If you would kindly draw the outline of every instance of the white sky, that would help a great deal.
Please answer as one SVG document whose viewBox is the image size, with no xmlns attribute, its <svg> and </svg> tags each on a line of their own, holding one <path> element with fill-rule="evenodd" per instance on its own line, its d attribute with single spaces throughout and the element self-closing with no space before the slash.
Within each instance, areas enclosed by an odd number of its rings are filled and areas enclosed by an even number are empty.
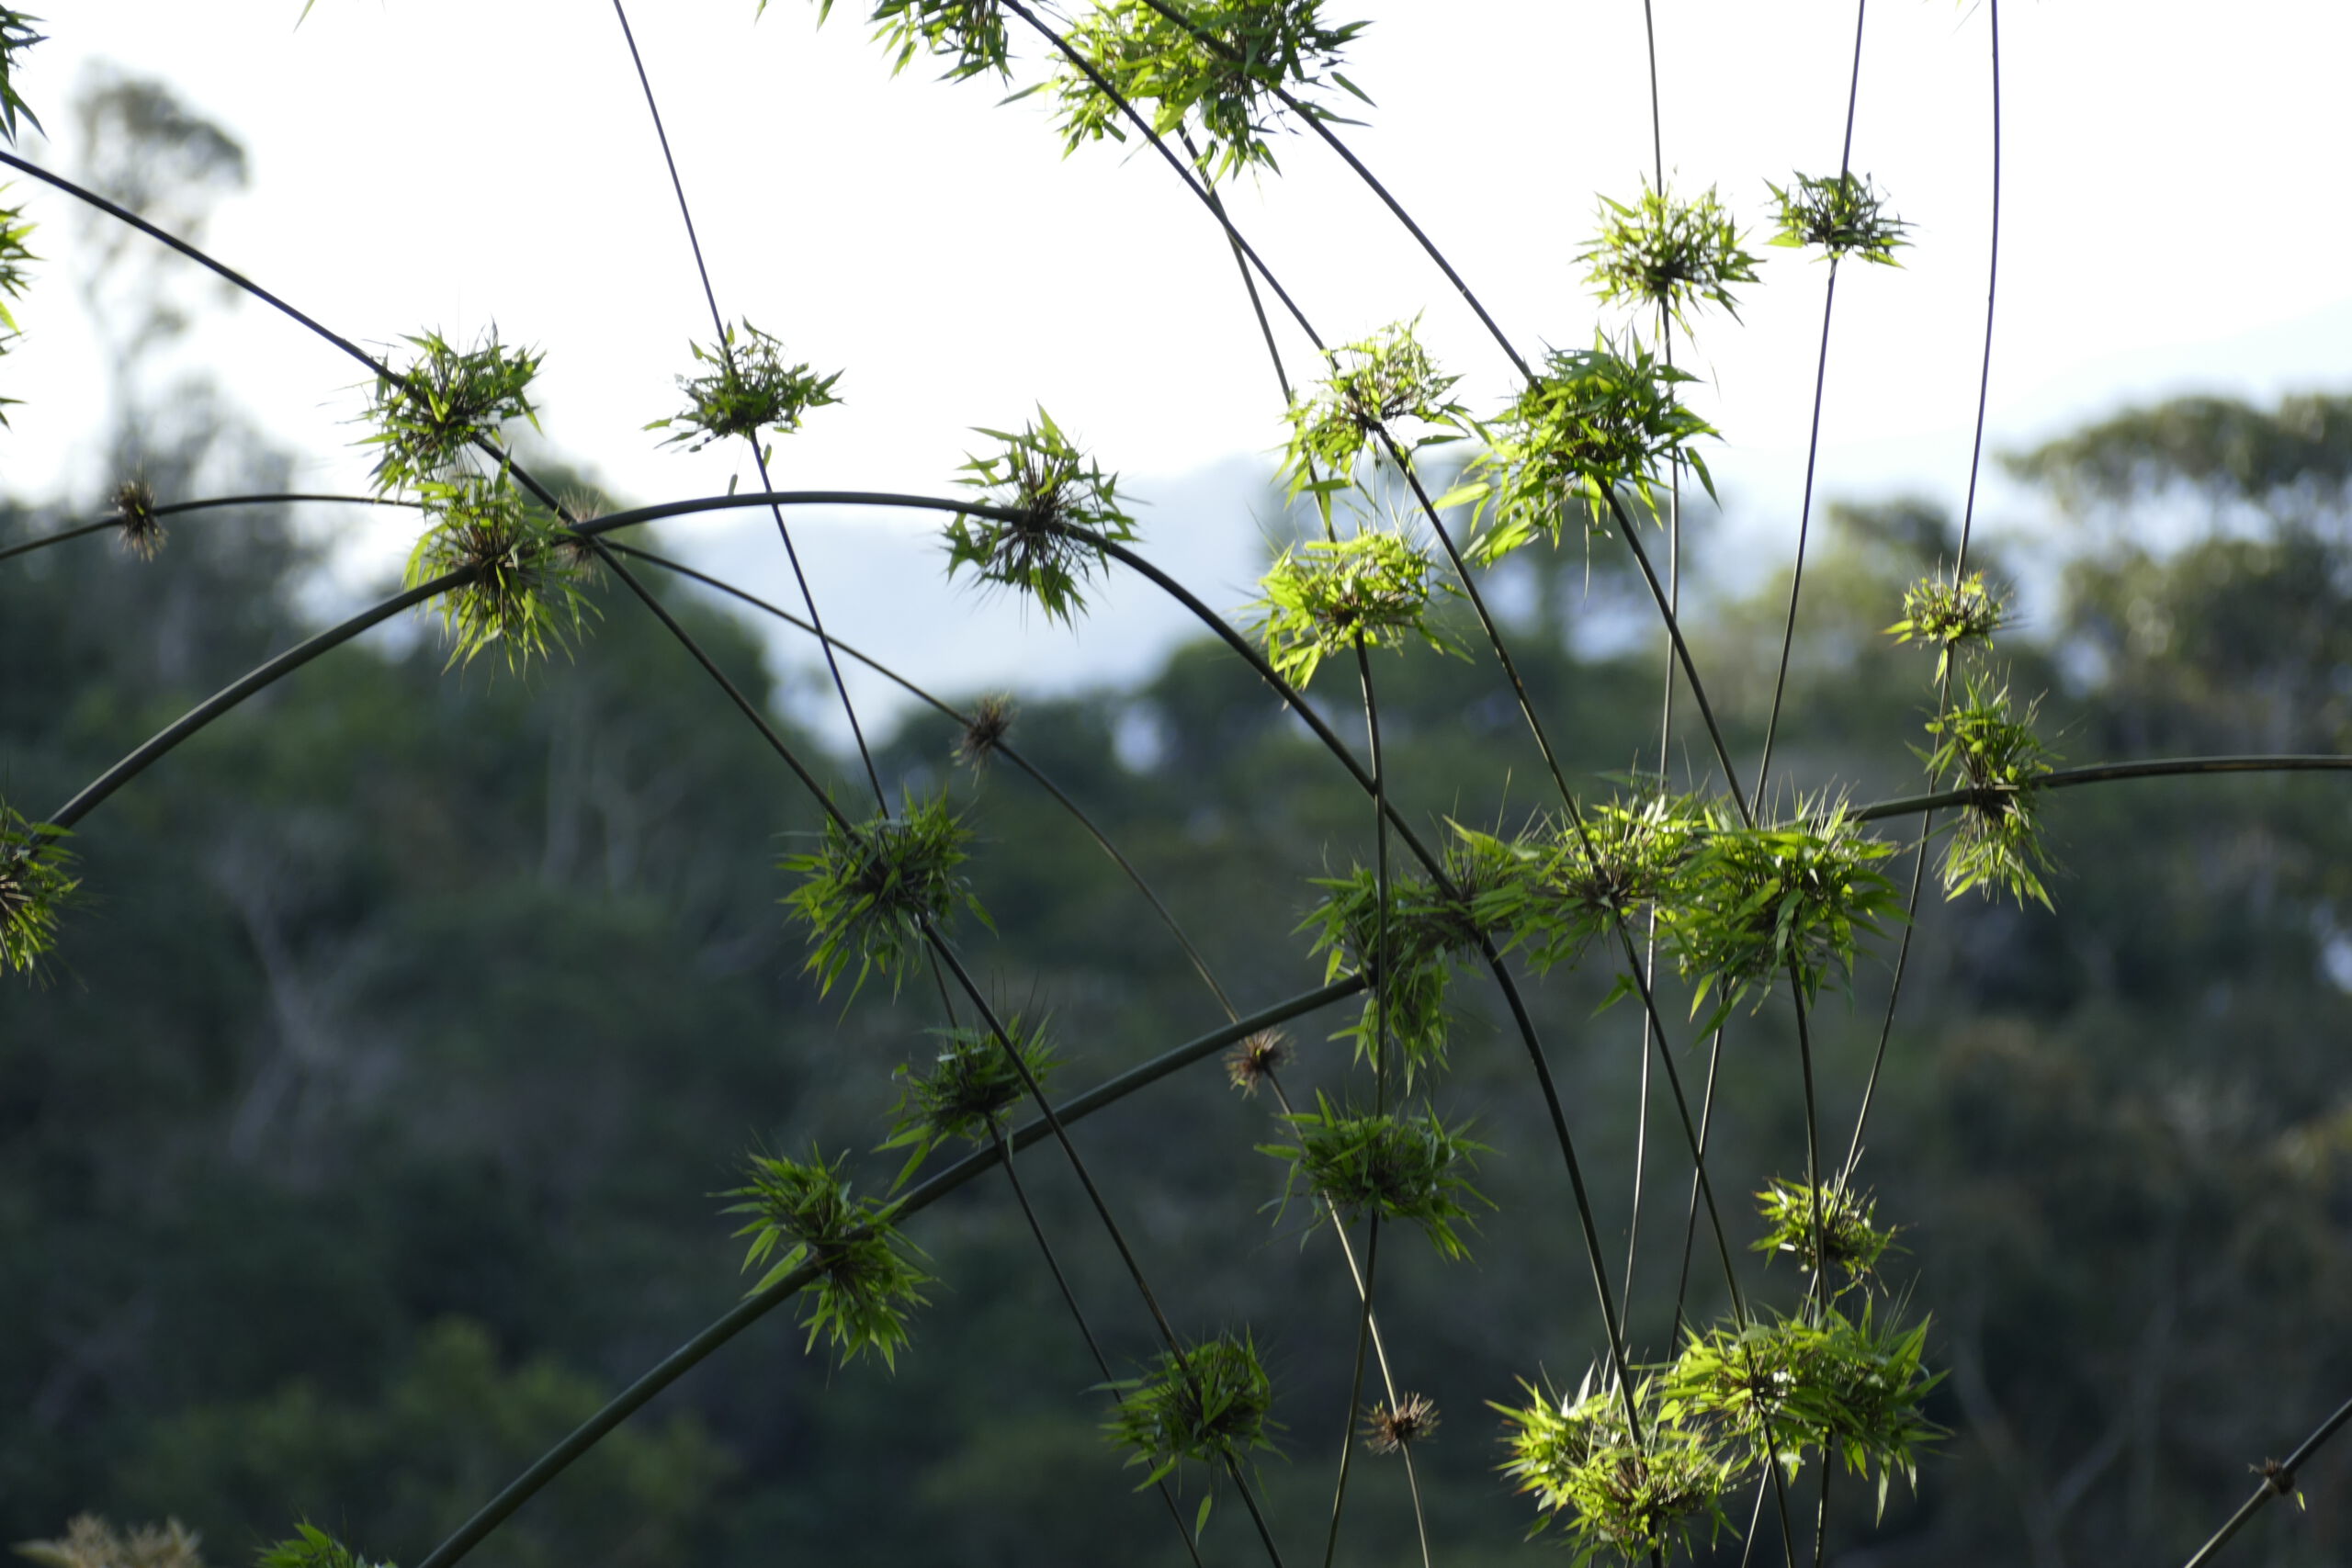
<svg viewBox="0 0 2352 1568">
<path fill-rule="evenodd" d="M 1245 461 L 1280 443 L 1279 401 L 1222 239 L 1155 158 L 1098 146 L 1064 161 L 1040 98 L 1001 109 L 993 84 L 941 85 L 921 60 L 895 81 L 847 0 L 820 32 L 808 0 L 775 0 L 755 26 L 751 0 L 639 0 L 632 16 L 679 156 L 721 303 L 841 378 L 844 399 L 777 451 L 780 485 L 944 491 L 978 425 L 1018 422 L 1039 401 L 1145 499 L 1153 543 L 1216 605 L 1246 599 L 1258 549 Z M 371 344 L 432 327 L 458 338 L 488 324 L 547 352 L 540 398 L 548 437 L 630 500 L 724 490 L 737 457 L 663 453 L 643 423 L 676 408 L 672 379 L 710 327 L 642 103 L 607 0 L 322 0 L 297 32 L 298 1 L 55 0 L 19 85 L 66 144 L 69 93 L 95 60 L 160 77 L 247 144 L 254 182 L 213 220 L 210 249 L 338 330 Z M 1989 441 L 2013 447 L 2128 403 L 2195 389 L 2257 395 L 2341 384 L 2352 354 L 2352 204 L 2341 199 L 2341 62 L 2352 57 L 2352 6 L 2303 1 L 2013 0 L 2003 9 L 2004 254 Z M 1370 17 L 1348 72 L 1378 103 L 1350 141 L 1446 250 L 1523 350 L 1585 344 L 1600 318 L 1570 259 L 1593 229 L 1596 191 L 1631 197 L 1651 161 L 1641 6 L 1633 0 L 1329 0 L 1332 18 Z M 1855 157 L 1916 228 L 1903 270 L 1850 266 L 1841 281 L 1821 460 L 1825 496 L 1962 492 L 1983 320 L 1988 194 L 1987 9 L 1942 0 L 1878 0 L 1869 11 Z M 1844 0 L 1657 0 L 1667 164 L 1683 190 L 1714 184 L 1745 220 L 1761 225 L 1766 179 L 1836 171 L 1855 12 Z M 1147 670 L 1182 622 L 1127 589 L 1075 636 L 944 589 L 927 520 L 809 519 L 806 547 L 832 620 L 952 689 Z M 1286 141 L 1283 176 L 1230 193 L 1236 219 L 1333 342 L 1410 315 L 1476 407 L 1500 401 L 1508 367 L 1409 241 L 1317 144 Z M 1821 266 L 1774 249 L 1741 314 L 1700 323 L 1701 405 L 1726 434 L 1714 470 L 1736 515 L 1724 548 L 1784 551 L 1795 515 L 1821 304 Z M 0 434 L 0 483 L 21 495 L 89 497 L 102 398 L 67 278 L 74 258 L 62 200 L 22 181 L 49 263 L 17 313 L 28 337 L 0 367 L 14 428 Z M 243 307 L 197 341 L 224 383 L 299 459 L 303 488 L 363 489 L 351 364 L 272 313 Z M 671 532 L 773 597 L 786 592 L 771 530 L 739 514 Z M 379 514 L 333 517 L 348 582 L 391 571 L 412 525 Z M 1992 520 L 2033 524 L 2031 501 L 1996 487 Z M 28 155 L 70 169 L 73 149 L 27 138 Z"/>
</svg>

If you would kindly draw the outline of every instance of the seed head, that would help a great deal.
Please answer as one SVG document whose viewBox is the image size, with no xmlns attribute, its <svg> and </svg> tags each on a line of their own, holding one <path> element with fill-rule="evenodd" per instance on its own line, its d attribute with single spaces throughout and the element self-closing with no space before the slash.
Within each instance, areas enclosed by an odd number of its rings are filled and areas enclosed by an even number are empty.
<svg viewBox="0 0 2352 1568">
<path fill-rule="evenodd" d="M 165 531 L 154 513 L 154 499 L 151 487 L 141 479 L 129 479 L 119 486 L 111 497 L 126 547 L 143 560 L 152 560 L 165 542 Z"/>
<path fill-rule="evenodd" d="M 993 695 L 982 698 L 975 707 L 955 749 L 956 759 L 978 770 L 985 767 L 1004 740 L 1015 715 L 1014 705 L 1008 696 Z"/>
<path fill-rule="evenodd" d="M 1366 1422 L 1365 1435 L 1374 1452 L 1397 1452 L 1433 1434 L 1439 1424 L 1435 1403 L 1423 1394 L 1409 1393 L 1403 1395 L 1393 1409 L 1385 1404 L 1376 1405 Z"/>
<path fill-rule="evenodd" d="M 1253 1096 L 1261 1083 L 1266 1081 L 1291 1058 L 1285 1037 L 1277 1030 L 1266 1030 L 1249 1036 L 1234 1047 L 1226 1057 L 1227 1072 L 1232 1086 Z"/>
</svg>

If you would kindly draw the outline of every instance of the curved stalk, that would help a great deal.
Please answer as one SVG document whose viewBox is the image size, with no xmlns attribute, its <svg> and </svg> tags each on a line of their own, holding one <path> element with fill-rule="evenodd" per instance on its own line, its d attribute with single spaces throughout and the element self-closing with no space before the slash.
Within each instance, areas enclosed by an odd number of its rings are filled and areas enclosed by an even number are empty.
<svg viewBox="0 0 2352 1568">
<path fill-rule="evenodd" d="M 2347 1400 L 2299 1446 L 2284 1462 L 2259 1467 L 2265 1478 L 2258 1488 L 2224 1524 L 2188 1562 L 2184 1568 L 2203 1568 L 2262 1508 L 2278 1496 L 2293 1495 L 2296 1473 L 2325 1442 L 2352 1419 L 2352 1400 Z"/>
<path fill-rule="evenodd" d="M 2056 770 L 2037 778 L 2030 788 L 2036 793 L 2123 780 L 2244 773 L 2333 772 L 2352 770 L 2352 755 L 2312 754 L 2239 754 L 2107 763 Z M 1850 813 L 1849 819 L 1857 822 L 1925 813 L 1954 806 L 1996 804 L 2004 792 L 1964 787 L 1874 803 Z"/>
<path fill-rule="evenodd" d="M 712 1353 L 813 1281 L 820 1270 L 806 1264 L 768 1289 L 748 1296 L 652 1367 L 544 1454 L 421 1562 L 416 1568 L 451 1568 L 508 1517 L 615 1428 Z M 1214 1055 L 1255 1032 L 1283 1023 L 1357 994 L 1364 983 L 1352 976 L 1293 998 L 1186 1043 L 1064 1102 L 1058 1112 L 1063 1124 L 1078 1122 L 1194 1063 Z M 918 1213 L 983 1174 L 1002 1158 L 998 1145 L 976 1150 L 911 1189 L 890 1211 L 894 1221 Z M 1031 1120 L 1005 1134 L 1003 1146 L 1018 1151 L 1050 1136 L 1043 1118 Z"/>
<path fill-rule="evenodd" d="M 300 502 L 323 502 L 420 508 L 422 503 L 412 500 L 356 495 L 312 493 L 273 493 L 209 498 L 154 506 L 151 514 L 158 518 L 221 508 Z M 0 561 L 123 525 L 119 513 L 0 547 Z"/>
</svg>

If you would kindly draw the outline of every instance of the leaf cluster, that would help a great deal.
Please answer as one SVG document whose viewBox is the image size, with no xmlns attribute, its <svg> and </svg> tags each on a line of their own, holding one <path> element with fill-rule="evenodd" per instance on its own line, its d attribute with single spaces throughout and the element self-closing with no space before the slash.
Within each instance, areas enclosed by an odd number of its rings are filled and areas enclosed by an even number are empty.
<svg viewBox="0 0 2352 1568">
<path fill-rule="evenodd" d="M 1300 1188 L 1349 1216 L 1364 1213 L 1419 1225 L 1442 1257 L 1457 1260 L 1468 1258 L 1468 1248 L 1454 1225 L 1470 1221 L 1472 1212 L 1464 1200 L 1488 1201 L 1468 1182 L 1479 1155 L 1492 1151 L 1443 1123 L 1431 1107 L 1417 1117 L 1400 1113 L 1342 1111 L 1318 1092 L 1317 1109 L 1286 1116 L 1296 1142 L 1261 1145 L 1261 1152 L 1290 1163 L 1290 1179 L 1283 1202 Z"/>
<path fill-rule="evenodd" d="M 1841 805 L 1797 826 L 1774 828 L 1718 825 L 1692 852 L 1673 897 L 1660 905 L 1661 938 L 1683 975 L 1695 982 L 1693 1015 L 1713 996 L 1717 1002 L 1709 1027 L 1751 995 L 1759 1006 L 1781 976 L 1790 976 L 1808 1003 L 1832 971 L 1850 976 L 1860 938 L 1881 934 L 1880 920 L 1903 918 L 1903 898 L 1878 864 L 1894 852 L 1894 845 L 1861 835 Z"/>
<path fill-rule="evenodd" d="M 297 1523 L 297 1535 L 265 1548 L 257 1556 L 255 1568 L 393 1568 L 390 1562 L 370 1564 L 363 1556 L 307 1521 Z"/>
<path fill-rule="evenodd" d="M 380 447 L 371 478 L 379 495 L 422 487 L 460 471 L 467 450 L 478 441 L 494 437 L 504 422 L 519 418 L 538 428 L 528 389 L 543 361 L 542 354 L 505 346 L 492 325 L 473 348 L 459 350 L 435 332 L 404 339 L 419 352 L 401 373 L 381 375 L 374 384 L 365 418 L 377 428 L 357 444 Z"/>
<path fill-rule="evenodd" d="M 1286 415 L 1293 431 L 1279 471 L 1292 499 L 1312 490 L 1329 515 L 1329 495 L 1348 483 L 1347 478 L 1377 433 L 1396 437 L 1396 426 L 1408 420 L 1431 428 L 1401 446 L 1410 452 L 1455 439 L 1470 423 L 1466 409 L 1447 396 L 1460 378 L 1442 374 L 1414 333 L 1419 321 L 1393 323 L 1369 337 L 1329 352 L 1330 373 L 1294 401 Z"/>
<path fill-rule="evenodd" d="M 1905 237 L 1908 223 L 1883 210 L 1884 195 L 1874 188 L 1868 176 L 1848 173 L 1834 176 L 1813 176 L 1798 172 L 1787 188 L 1767 182 L 1777 205 L 1778 231 L 1770 243 L 1787 248 L 1817 248 L 1833 260 L 1854 254 L 1877 265 L 1899 265 L 1893 253 L 1911 243 Z"/>
<path fill-rule="evenodd" d="M 1591 941 L 1611 934 L 1619 921 L 1675 896 L 1697 845 L 1716 828 L 1712 807 L 1699 796 L 1652 790 L 1586 807 L 1581 831 L 1546 818 L 1509 840 L 1455 825 L 1455 834 L 1472 850 L 1471 862 L 1487 867 L 1474 911 L 1481 925 L 1511 933 L 1505 951 L 1522 951 L 1538 974 L 1578 958 Z"/>
<path fill-rule="evenodd" d="M 2007 890 L 2021 906 L 2028 897 L 2052 907 L 2041 874 L 2052 867 L 2041 840 L 2037 782 L 2052 769 L 2052 756 L 2033 730 L 2038 704 L 2029 704 L 2022 717 L 2016 716 L 2007 685 L 1994 686 L 1989 677 L 1972 671 L 1960 701 L 1925 726 L 1936 743 L 1924 756 L 1928 773 L 1944 786 L 1973 792 L 1948 842 L 1940 880 L 1950 898 L 1973 888 Z"/>
<path fill-rule="evenodd" d="M 1947 673 L 1954 649 L 1964 643 L 1989 644 L 1993 634 L 2008 625 L 2007 600 L 1989 588 L 1981 570 L 1958 579 L 1939 574 L 1925 575 L 1904 590 L 1903 618 L 1884 629 L 1900 644 L 1917 640 L 1937 645 L 1939 651 L 1936 678 L 1939 682 Z"/>
<path fill-rule="evenodd" d="M 808 853 L 786 857 L 779 867 L 805 879 L 784 901 L 792 916 L 808 923 L 811 953 L 805 968 L 818 975 L 826 994 L 855 963 L 853 995 L 877 968 L 890 976 L 894 991 L 922 964 L 927 930 L 944 931 L 959 909 L 967 908 L 986 925 L 989 919 L 957 869 L 968 859 L 969 829 L 949 807 L 945 793 L 930 798 L 908 796 L 896 818 L 877 817 L 854 828 L 828 817 L 821 847 Z"/>
<path fill-rule="evenodd" d="M 1001 1021 L 1020 1064 L 993 1032 L 983 1027 L 954 1027 L 933 1031 L 940 1045 L 926 1071 L 903 1063 L 894 1075 L 901 1086 L 889 1136 L 880 1148 L 911 1150 L 896 1181 L 902 1184 L 936 1146 L 954 1138 L 983 1143 L 996 1135 L 1003 1114 L 1027 1092 L 1023 1075 L 1043 1086 L 1056 1064 L 1042 1021 L 1031 1029 L 1016 1012 Z"/>
<path fill-rule="evenodd" d="M 1732 286 L 1757 282 L 1756 258 L 1743 248 L 1736 222 L 1712 187 L 1692 201 L 1677 201 L 1668 191 L 1654 189 L 1645 181 L 1636 203 L 1629 205 L 1600 197 L 1600 233 L 1577 257 L 1604 304 L 1619 301 L 1663 309 L 1675 323 L 1690 329 L 1686 313 L 1703 303 L 1716 304 L 1738 320 Z"/>
<path fill-rule="evenodd" d="M 1106 474 L 1073 444 L 1041 407 L 1035 421 L 1018 432 L 978 431 L 1003 444 L 993 455 L 968 457 L 959 484 L 984 491 L 990 506 L 1016 514 L 1009 518 L 971 513 L 956 514 L 945 528 L 950 576 L 968 566 L 982 581 L 1015 590 L 1033 598 L 1049 618 L 1068 623 L 1085 606 L 1081 580 L 1108 570 L 1101 539 L 1125 544 L 1137 537 L 1134 518 L 1122 510 L 1115 474 Z"/>
<path fill-rule="evenodd" d="M 40 18 L 11 7 L 0 6 L 0 136 L 13 145 L 17 138 L 19 114 L 38 130 L 44 129 L 18 92 L 14 83 L 20 53 L 46 39 L 33 28 Z"/>
<path fill-rule="evenodd" d="M 1498 1468 L 1550 1517 L 1539 1519 L 1536 1529 L 1562 1516 L 1573 1562 L 1580 1568 L 1611 1552 L 1630 1564 L 1691 1547 L 1703 1521 L 1712 1539 L 1727 1522 L 1720 1502 L 1735 1471 L 1700 1427 L 1667 1417 L 1651 1383 L 1636 1390 L 1635 1404 L 1648 1413 L 1644 1440 L 1636 1442 L 1629 1430 L 1623 1398 L 1611 1382 L 1589 1372 L 1575 1393 L 1558 1398 L 1523 1383 L 1528 1404 L 1491 1405 L 1505 1417 L 1507 1461 Z"/>
<path fill-rule="evenodd" d="M 743 1268 L 768 1267 L 748 1293 L 760 1294 L 807 1263 L 818 1270 L 809 1306 L 803 1319 L 810 1348 L 822 1334 L 844 1363 L 862 1352 L 876 1352 L 894 1370 L 896 1351 L 909 1342 L 908 1310 L 925 1303 L 921 1289 L 933 1281 L 903 1256 L 901 1248 L 918 1253 L 892 1224 L 897 1205 L 855 1198 L 840 1172 L 846 1156 L 829 1163 L 814 1149 L 808 1163 L 770 1156 L 750 1156 L 749 1183 L 724 1195 L 741 1200 L 721 1212 L 752 1216 L 733 1235 L 751 1237 Z"/>
<path fill-rule="evenodd" d="M 740 337 L 735 324 L 725 325 L 719 342 L 708 347 L 690 341 L 689 349 L 696 362 L 710 367 L 706 373 L 675 378 L 689 404 L 678 414 L 648 422 L 646 430 L 682 427 L 662 445 L 681 445 L 693 453 L 717 441 L 739 435 L 755 440 L 763 429 L 787 435 L 797 430 L 807 412 L 841 401 L 831 391 L 842 372 L 819 377 L 807 363 L 786 364 L 780 341 L 745 321 Z"/>
<path fill-rule="evenodd" d="M 22 207 L 0 207 L 0 356 L 21 334 L 8 302 L 23 298 L 28 280 L 26 264 L 39 260 L 25 243 L 36 226 L 25 220 Z M 0 397 L 0 429 L 7 426 L 5 409 L 21 400 Z M 0 29 L 4 29 L 9 13 L 0 10 Z M 5 91 L 5 76 L 0 74 L 0 91 Z"/>
<path fill-rule="evenodd" d="M 1916 1484 L 1917 1459 L 1942 1430 L 1925 1415 L 1926 1397 L 1942 1377 L 1926 1371 L 1922 1360 L 1928 1319 L 1907 1329 L 1876 1324 L 1874 1304 L 1867 1302 L 1857 1317 L 1829 1307 L 1811 1315 L 1691 1330 L 1682 1352 L 1659 1376 L 1660 1416 L 1670 1422 L 1717 1422 L 1727 1436 L 1748 1444 L 1753 1461 L 1796 1468 L 1811 1451 L 1835 1452 L 1853 1474 L 1876 1474 L 1879 1506 L 1883 1512 L 1888 1483 L 1895 1472 Z"/>
<path fill-rule="evenodd" d="M 55 944 L 59 909 L 80 885 L 68 869 L 74 857 L 62 846 L 63 830 L 47 825 L 32 823 L 6 803 L 0 803 L 0 969 L 28 974 Z"/>
<path fill-rule="evenodd" d="M 1688 465 L 1713 495 L 1712 479 L 1693 443 L 1716 434 L 1712 425 L 1680 403 L 1675 389 L 1696 378 L 1653 355 L 1635 336 L 1622 353 L 1600 337 L 1589 351 L 1551 351 L 1544 370 L 1486 430 L 1487 446 L 1466 471 L 1464 484 L 1439 503 L 1475 502 L 1479 532 L 1469 553 L 1488 565 L 1541 535 L 1558 544 L 1573 502 L 1583 502 L 1591 529 L 1605 530 L 1613 496 L 1627 490 L 1654 515 L 1659 471 L 1668 464 Z"/>
<path fill-rule="evenodd" d="M 1817 1278 L 1826 1269 L 1837 1270 L 1843 1280 L 1833 1288 L 1838 1294 L 1871 1281 L 1880 1260 L 1894 1244 L 1896 1230 L 1875 1224 L 1875 1199 L 1868 1192 L 1857 1192 L 1842 1180 L 1834 1180 L 1816 1189 L 1810 1184 L 1776 1179 L 1756 1196 L 1767 1230 L 1750 1249 L 1770 1255 L 1787 1253 Z"/>
<path fill-rule="evenodd" d="M 1127 1464 L 1148 1469 L 1137 1490 L 1158 1483 L 1189 1459 L 1216 1467 L 1237 1463 L 1252 1450 L 1272 1450 L 1272 1385 L 1251 1337 L 1227 1333 L 1159 1354 L 1143 1374 L 1102 1385 L 1120 1401 L 1103 1429 L 1113 1445 L 1130 1450 Z"/>
<path fill-rule="evenodd" d="M 919 51 L 953 61 L 943 79 L 960 80 L 992 72 L 1001 78 L 1010 76 L 1009 44 L 1000 0 L 876 0 L 869 16 L 874 39 L 894 52 L 892 74 L 902 72 Z M 834 0 L 820 0 L 819 25 L 829 17 Z M 768 0 L 761 0 L 756 16 L 763 13 Z"/>
<path fill-rule="evenodd" d="M 1455 957 L 1476 949 L 1484 932 L 1475 915 L 1475 900 L 1457 881 L 1452 895 L 1429 879 L 1409 874 L 1391 875 L 1385 908 L 1375 869 L 1358 865 L 1342 877 L 1314 879 L 1327 892 L 1296 930 L 1315 935 L 1310 953 L 1326 955 L 1326 980 L 1351 972 L 1367 974 L 1372 981 L 1358 1021 L 1331 1037 L 1355 1040 L 1357 1059 L 1378 1059 L 1384 1029 L 1401 1049 L 1408 1086 L 1416 1071 L 1442 1067 L 1449 1035 L 1445 1001 Z"/>
<path fill-rule="evenodd" d="M 470 573 L 467 580 L 440 596 L 438 610 L 454 643 L 448 665 L 466 663 L 493 643 L 503 646 L 509 670 L 520 670 L 533 657 L 564 647 L 594 610 L 581 584 L 582 569 L 571 532 L 558 518 L 524 497 L 503 468 L 493 476 L 462 471 L 420 482 L 429 525 L 411 552 L 403 580 L 413 588 L 456 570 Z"/>
<path fill-rule="evenodd" d="M 1310 119 L 1350 124 L 1327 107 L 1299 98 L 1330 83 L 1367 105 L 1371 100 L 1337 68 L 1343 51 L 1366 24 L 1325 25 L 1318 0 L 1105 0 L 1070 28 L 1069 44 L 1101 77 L 1067 63 L 1055 75 L 1056 125 L 1068 151 L 1099 139 L 1127 140 L 1120 101 L 1135 107 L 1157 139 L 1185 131 L 1194 137 L 1193 163 L 1212 185 L 1247 167 L 1277 168 L 1268 139 L 1281 118 L 1280 92 L 1287 92 Z"/>
<path fill-rule="evenodd" d="M 1459 649 L 1430 623 L 1432 558 L 1428 550 L 1393 531 L 1365 530 L 1343 539 L 1312 540 L 1285 548 L 1261 580 L 1261 596 L 1249 606 L 1259 614 L 1253 628 L 1264 642 L 1269 663 L 1283 678 L 1303 690 L 1324 659 L 1347 653 L 1356 647 L 1399 648 L 1413 636 L 1442 653 Z"/>
</svg>

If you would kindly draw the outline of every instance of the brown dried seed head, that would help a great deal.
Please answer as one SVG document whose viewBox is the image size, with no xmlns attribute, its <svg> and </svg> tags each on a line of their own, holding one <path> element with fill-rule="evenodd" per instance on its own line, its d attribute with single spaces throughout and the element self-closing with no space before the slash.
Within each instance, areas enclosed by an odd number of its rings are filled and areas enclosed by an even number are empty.
<svg viewBox="0 0 2352 1568">
<path fill-rule="evenodd" d="M 1227 1072 L 1233 1087 L 1253 1095 L 1259 1087 L 1289 1060 L 1289 1051 L 1285 1038 L 1279 1031 L 1268 1030 L 1249 1036 L 1235 1046 L 1226 1056 Z"/>
<path fill-rule="evenodd" d="M 1435 1403 L 1423 1394 L 1407 1393 L 1393 1410 L 1385 1404 L 1375 1406 L 1366 1423 L 1366 1433 L 1371 1448 L 1376 1452 L 1395 1452 L 1431 1435 L 1439 1424 Z"/>
<path fill-rule="evenodd" d="M 155 513 L 153 491 L 144 480 L 130 479 L 118 486 L 111 498 L 122 533 L 123 545 L 142 559 L 153 559 L 164 542 L 165 532 Z"/>
<path fill-rule="evenodd" d="M 1013 720 L 1015 710 L 1010 698 L 999 695 L 982 698 L 967 721 L 964 732 L 954 750 L 956 759 L 976 768 L 984 767 L 1002 743 Z"/>
</svg>

